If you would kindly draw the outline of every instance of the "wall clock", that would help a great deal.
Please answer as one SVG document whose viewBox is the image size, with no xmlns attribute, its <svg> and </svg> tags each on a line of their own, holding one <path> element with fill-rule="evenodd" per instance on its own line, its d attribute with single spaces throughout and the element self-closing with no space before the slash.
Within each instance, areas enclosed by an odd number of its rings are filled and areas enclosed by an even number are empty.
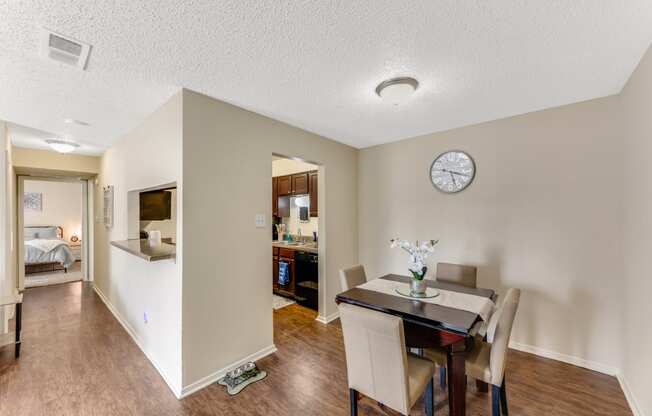
<svg viewBox="0 0 652 416">
<path fill-rule="evenodd" d="M 457 193 L 467 188 L 473 181 L 475 174 L 475 164 L 472 158 L 466 153 L 462 151 L 455 150 L 442 153 L 432 163 L 430 170 L 431 181 L 435 188 L 445 193 Z"/>
</svg>

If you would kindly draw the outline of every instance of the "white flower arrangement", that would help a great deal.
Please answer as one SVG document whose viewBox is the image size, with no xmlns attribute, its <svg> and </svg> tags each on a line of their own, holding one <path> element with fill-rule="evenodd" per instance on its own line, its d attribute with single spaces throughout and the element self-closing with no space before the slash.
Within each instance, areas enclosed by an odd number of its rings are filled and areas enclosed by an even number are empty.
<svg viewBox="0 0 652 416">
<path fill-rule="evenodd" d="M 434 252 L 434 247 L 438 242 L 440 240 L 429 240 L 420 244 L 418 240 L 414 243 L 396 238 L 390 240 L 390 247 L 394 248 L 398 247 L 406 251 L 410 256 L 408 262 L 408 269 L 412 274 L 414 279 L 421 280 L 424 278 L 427 271 L 426 260 L 428 256 Z"/>
</svg>

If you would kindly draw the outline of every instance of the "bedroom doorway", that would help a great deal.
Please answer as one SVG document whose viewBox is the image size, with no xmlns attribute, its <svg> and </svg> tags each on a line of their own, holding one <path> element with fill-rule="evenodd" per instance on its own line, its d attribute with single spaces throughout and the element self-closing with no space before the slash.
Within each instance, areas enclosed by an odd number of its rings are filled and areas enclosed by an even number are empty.
<svg viewBox="0 0 652 416">
<path fill-rule="evenodd" d="M 18 255 L 19 285 L 20 289 L 89 280 L 90 276 L 88 241 L 93 237 L 88 223 L 90 204 L 87 179 L 68 177 L 50 177 L 18 176 L 18 233 Z"/>
</svg>

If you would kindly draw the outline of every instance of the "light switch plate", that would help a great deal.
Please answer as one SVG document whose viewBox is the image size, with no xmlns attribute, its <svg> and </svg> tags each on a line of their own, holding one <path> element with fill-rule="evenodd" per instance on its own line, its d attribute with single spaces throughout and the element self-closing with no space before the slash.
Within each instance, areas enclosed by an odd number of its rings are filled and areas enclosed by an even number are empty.
<svg viewBox="0 0 652 416">
<path fill-rule="evenodd" d="M 263 214 L 256 214 L 255 219 L 255 224 L 256 228 L 264 228 L 265 226 L 265 215 Z"/>
</svg>

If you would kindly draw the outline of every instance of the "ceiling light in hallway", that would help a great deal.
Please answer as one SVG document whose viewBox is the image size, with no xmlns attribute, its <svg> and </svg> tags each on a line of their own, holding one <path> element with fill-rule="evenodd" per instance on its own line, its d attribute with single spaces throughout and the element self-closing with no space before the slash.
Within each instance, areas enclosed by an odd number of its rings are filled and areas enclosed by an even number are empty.
<svg viewBox="0 0 652 416">
<path fill-rule="evenodd" d="M 419 85 L 418 81 L 416 79 L 409 77 L 399 77 L 386 80 L 380 83 L 376 88 L 376 94 L 385 101 L 395 105 L 401 104 L 407 101 L 414 93 L 417 89 Z"/>
<path fill-rule="evenodd" d="M 79 144 L 73 142 L 56 139 L 49 139 L 45 141 L 52 149 L 60 153 L 69 153 L 73 151 L 79 147 Z"/>
</svg>

